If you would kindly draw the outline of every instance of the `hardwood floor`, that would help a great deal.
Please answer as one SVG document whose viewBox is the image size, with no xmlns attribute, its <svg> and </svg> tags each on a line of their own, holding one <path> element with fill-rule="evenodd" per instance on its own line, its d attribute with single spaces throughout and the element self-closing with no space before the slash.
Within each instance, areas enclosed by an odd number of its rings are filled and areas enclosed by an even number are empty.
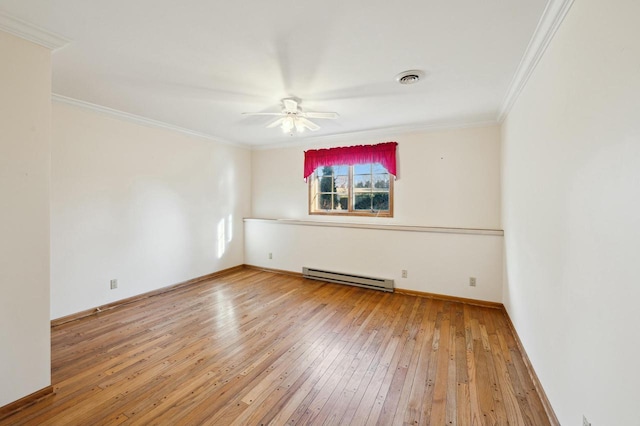
<svg viewBox="0 0 640 426">
<path fill-rule="evenodd" d="M 420 425 L 545 425 L 549 423 L 502 310 L 399 294 L 391 294 L 247 269 L 123 306 L 116 309 L 52 328 L 52 380 L 56 394 L 3 420 L 0 424 L 23 425 L 183 425 L 253 425 L 318 424 L 379 425 L 405 424 Z"/>
</svg>

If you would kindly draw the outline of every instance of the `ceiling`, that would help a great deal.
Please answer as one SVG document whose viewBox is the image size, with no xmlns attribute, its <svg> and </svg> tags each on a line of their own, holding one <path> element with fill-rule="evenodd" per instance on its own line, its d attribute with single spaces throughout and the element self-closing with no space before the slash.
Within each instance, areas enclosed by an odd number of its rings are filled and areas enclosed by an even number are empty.
<svg viewBox="0 0 640 426">
<path fill-rule="evenodd" d="M 154 120 L 226 141 L 254 147 L 280 145 L 311 137 L 390 129 L 409 130 L 495 123 L 517 69 L 544 11 L 548 0 L 453 0 L 332 0 L 316 1 L 248 0 L 228 1 L 194 0 L 179 2 L 172 0 L 0 0 L 0 12 L 68 38 L 70 42 L 53 53 L 53 93 Z M 242 115 L 242 112 L 279 112 L 281 98 L 297 97 L 303 110 L 339 112 L 338 120 L 313 120 L 322 127 L 319 131 L 288 136 L 278 128 L 264 129 L 275 117 Z M 426 78 L 414 85 L 399 85 L 394 78 L 399 72 L 412 69 L 424 70 Z"/>
</svg>

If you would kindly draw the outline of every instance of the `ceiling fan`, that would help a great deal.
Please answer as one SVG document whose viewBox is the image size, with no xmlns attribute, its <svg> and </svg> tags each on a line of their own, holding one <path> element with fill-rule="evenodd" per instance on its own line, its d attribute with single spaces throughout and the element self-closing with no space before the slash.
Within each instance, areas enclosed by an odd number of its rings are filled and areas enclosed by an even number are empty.
<svg viewBox="0 0 640 426">
<path fill-rule="evenodd" d="M 272 128 L 280 126 L 284 133 L 288 133 L 293 134 L 294 129 L 299 133 L 303 132 L 306 128 L 312 131 L 320 130 L 320 126 L 309 120 L 309 118 L 320 119 L 336 119 L 339 115 L 335 112 L 309 112 L 302 111 L 297 100 L 292 98 L 282 99 L 282 112 L 245 112 L 244 115 L 268 115 L 281 117 L 266 126 L 268 128 Z"/>
</svg>

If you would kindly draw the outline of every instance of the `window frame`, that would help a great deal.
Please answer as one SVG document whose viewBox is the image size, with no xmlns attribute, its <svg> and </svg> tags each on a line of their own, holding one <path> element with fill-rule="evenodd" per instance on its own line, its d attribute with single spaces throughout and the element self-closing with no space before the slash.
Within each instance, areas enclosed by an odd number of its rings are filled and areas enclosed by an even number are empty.
<svg viewBox="0 0 640 426">
<path fill-rule="evenodd" d="M 387 171 L 389 178 L 389 210 L 356 210 L 353 208 L 355 191 L 353 187 L 354 177 L 354 168 L 359 165 L 336 164 L 328 167 L 341 166 L 348 166 L 348 210 L 314 210 L 314 203 L 315 187 L 317 184 L 318 176 L 317 172 L 318 168 L 326 166 L 320 166 L 309 176 L 308 183 L 308 215 L 334 216 L 349 216 L 393 218 L 394 194 L 394 184 L 395 176 Z M 371 165 L 380 163 L 375 162 L 373 163 L 364 163 Z"/>
</svg>

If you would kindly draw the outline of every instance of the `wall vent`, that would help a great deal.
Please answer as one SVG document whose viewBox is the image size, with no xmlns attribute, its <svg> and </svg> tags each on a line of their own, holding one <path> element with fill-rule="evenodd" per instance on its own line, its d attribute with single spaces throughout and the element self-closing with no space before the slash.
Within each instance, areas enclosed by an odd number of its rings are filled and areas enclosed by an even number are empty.
<svg viewBox="0 0 640 426">
<path fill-rule="evenodd" d="M 335 272 L 318 269 L 303 267 L 303 275 L 305 278 L 355 286 L 389 292 L 394 292 L 394 280 L 390 279 L 370 277 L 352 274 Z"/>
</svg>

